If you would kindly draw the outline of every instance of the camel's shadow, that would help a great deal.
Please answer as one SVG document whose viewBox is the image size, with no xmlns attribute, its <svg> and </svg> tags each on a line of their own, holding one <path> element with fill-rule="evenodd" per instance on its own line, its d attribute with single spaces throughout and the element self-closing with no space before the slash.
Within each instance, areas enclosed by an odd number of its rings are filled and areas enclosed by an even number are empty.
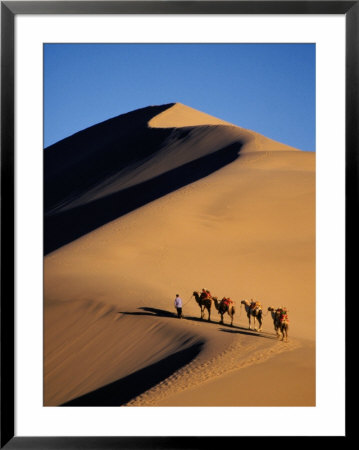
<svg viewBox="0 0 359 450">
<path fill-rule="evenodd" d="M 218 320 L 214 320 L 202 319 L 200 317 L 192 316 L 183 316 L 183 320 L 187 320 L 196 322 L 200 322 L 223 327 L 227 328 L 220 328 L 220 331 L 224 332 L 241 334 L 245 335 L 263 337 L 271 339 L 275 339 L 275 337 L 254 331 L 247 330 L 248 328 L 230 324 L 222 323 Z M 119 311 L 118 313 L 123 315 L 144 316 L 152 316 L 168 318 L 178 319 L 176 312 L 170 312 L 170 311 L 152 307 L 141 307 L 137 309 L 141 311 Z"/>
<path fill-rule="evenodd" d="M 269 339 L 277 339 L 276 337 L 264 332 L 251 331 L 245 328 L 236 326 L 232 326 L 234 327 L 225 328 L 221 328 L 219 331 L 223 332 L 239 334 L 251 336 L 254 336 Z"/>
<path fill-rule="evenodd" d="M 137 309 L 143 310 L 141 311 L 131 311 L 133 312 L 120 311 L 117 313 L 127 315 L 141 316 L 145 315 L 146 316 L 155 316 L 173 318 L 177 318 L 177 314 L 166 310 L 150 307 L 142 307 Z"/>
<path fill-rule="evenodd" d="M 153 316 L 178 319 L 177 313 L 157 308 L 149 307 L 141 307 L 137 309 L 142 311 L 118 311 L 118 314 L 138 316 Z M 183 315 L 183 320 L 187 320 L 206 323 L 219 325 L 220 323 L 216 321 L 204 319 L 199 318 L 199 317 Z"/>
</svg>

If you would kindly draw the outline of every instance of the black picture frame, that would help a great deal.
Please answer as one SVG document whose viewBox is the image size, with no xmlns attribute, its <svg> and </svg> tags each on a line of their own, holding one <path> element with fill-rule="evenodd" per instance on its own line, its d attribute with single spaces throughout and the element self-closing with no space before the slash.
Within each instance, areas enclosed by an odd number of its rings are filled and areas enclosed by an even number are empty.
<svg viewBox="0 0 359 450">
<path fill-rule="evenodd" d="M 343 1 L 339 0 L 327 1 L 269 1 L 150 1 L 1 1 L 1 8 L 1 264 L 1 448 L 12 449 L 128 449 L 136 448 L 151 449 L 204 448 L 210 446 L 243 444 L 246 437 L 210 437 L 206 436 L 192 437 L 179 436 L 175 437 L 131 437 L 37 437 L 15 436 L 14 375 L 14 306 L 15 302 L 14 291 L 15 274 L 14 239 L 14 181 L 14 66 L 15 16 L 19 14 L 323 14 L 336 14 L 345 15 L 346 27 L 346 195 L 345 203 L 346 237 L 346 306 L 349 292 L 355 292 L 353 264 L 354 253 L 357 246 L 358 221 L 356 217 L 356 207 L 358 202 L 359 98 L 359 1 Z M 350 437 L 347 423 L 345 438 Z"/>
</svg>

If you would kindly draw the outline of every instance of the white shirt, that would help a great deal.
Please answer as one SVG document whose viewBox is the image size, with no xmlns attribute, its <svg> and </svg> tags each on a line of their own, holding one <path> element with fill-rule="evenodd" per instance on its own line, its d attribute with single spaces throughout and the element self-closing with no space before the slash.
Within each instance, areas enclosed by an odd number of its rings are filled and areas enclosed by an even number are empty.
<svg viewBox="0 0 359 450">
<path fill-rule="evenodd" d="M 175 300 L 175 302 L 174 303 L 176 308 L 181 308 L 182 306 L 182 299 L 180 297 L 176 297 Z"/>
</svg>

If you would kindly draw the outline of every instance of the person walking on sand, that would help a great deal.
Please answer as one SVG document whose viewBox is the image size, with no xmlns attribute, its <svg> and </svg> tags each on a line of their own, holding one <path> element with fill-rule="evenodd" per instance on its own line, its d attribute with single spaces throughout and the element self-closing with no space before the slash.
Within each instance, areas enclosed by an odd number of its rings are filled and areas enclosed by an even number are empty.
<svg viewBox="0 0 359 450">
<path fill-rule="evenodd" d="M 178 318 L 182 318 L 182 300 L 179 296 L 179 294 L 176 294 L 176 299 L 175 297 L 174 305 L 177 311 L 177 314 Z"/>
</svg>

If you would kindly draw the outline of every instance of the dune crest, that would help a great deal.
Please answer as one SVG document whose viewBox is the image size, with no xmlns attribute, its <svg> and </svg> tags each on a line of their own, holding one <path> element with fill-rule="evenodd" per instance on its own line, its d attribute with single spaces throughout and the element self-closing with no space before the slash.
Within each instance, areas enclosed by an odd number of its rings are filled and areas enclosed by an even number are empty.
<svg viewBox="0 0 359 450">
<path fill-rule="evenodd" d="M 154 128 L 168 128 L 189 127 L 205 125 L 218 125 L 235 126 L 235 125 L 185 105 L 181 103 L 175 103 L 174 105 L 164 111 L 161 112 L 152 118 L 148 123 L 149 127 Z"/>
<path fill-rule="evenodd" d="M 293 147 L 269 138 L 254 131 L 240 127 L 229 122 L 223 120 L 190 107 L 181 103 L 175 103 L 167 109 L 154 116 L 148 123 L 149 128 L 175 128 L 209 126 L 223 126 L 222 130 L 223 134 L 228 133 L 224 127 L 231 127 L 234 139 L 240 140 L 242 146 L 241 153 L 257 151 L 300 151 Z"/>
</svg>

